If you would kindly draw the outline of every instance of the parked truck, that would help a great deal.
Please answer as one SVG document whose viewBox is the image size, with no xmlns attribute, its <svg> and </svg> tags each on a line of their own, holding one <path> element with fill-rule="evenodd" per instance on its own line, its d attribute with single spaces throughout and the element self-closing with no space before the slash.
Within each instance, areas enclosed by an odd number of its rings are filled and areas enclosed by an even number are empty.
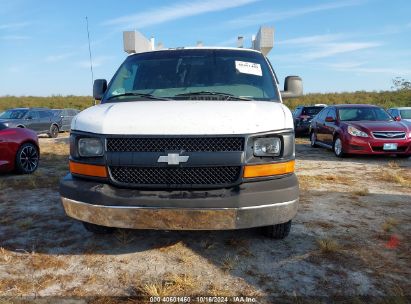
<svg viewBox="0 0 411 304">
<path fill-rule="evenodd" d="M 272 66 L 266 56 L 273 44 L 273 33 L 271 28 L 261 28 L 251 48 L 196 47 L 154 50 L 154 44 L 137 33 L 125 33 L 125 50 L 130 53 L 108 84 L 106 80 L 95 80 L 93 97 L 101 103 L 85 110 L 75 117 L 71 125 L 69 173 L 60 183 L 61 200 L 67 215 L 83 222 L 86 229 L 96 233 L 106 233 L 118 228 L 178 230 L 223 230 L 262 227 L 267 235 L 274 238 L 285 238 L 290 231 L 291 221 L 297 212 L 299 196 L 298 181 L 294 173 L 295 151 L 293 119 L 290 110 L 282 103 L 282 99 L 302 95 L 302 80 L 295 75 L 285 78 L 284 91 L 280 91 L 278 81 Z"/>
</svg>

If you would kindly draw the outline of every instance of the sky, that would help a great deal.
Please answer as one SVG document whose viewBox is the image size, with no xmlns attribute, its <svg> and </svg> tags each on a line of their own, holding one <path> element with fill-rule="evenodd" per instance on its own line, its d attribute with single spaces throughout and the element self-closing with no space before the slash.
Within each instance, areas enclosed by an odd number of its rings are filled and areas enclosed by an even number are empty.
<svg viewBox="0 0 411 304">
<path fill-rule="evenodd" d="M 204 46 L 236 46 L 237 36 L 245 36 L 245 47 L 251 46 L 251 36 L 257 33 L 260 25 L 275 27 L 274 48 L 268 55 L 282 86 L 286 75 L 298 75 L 303 78 L 305 93 L 322 92 L 371 91 L 390 90 L 394 76 L 411 80 L 411 0 L 296 0 L 292 1 L 268 0 L 210 0 L 146 1 L 72 0 L 68 1 L 0 0 L 0 95 L 33 96 L 68 95 L 91 95 L 92 89 L 86 22 L 88 16 L 94 73 L 94 78 L 110 79 L 127 55 L 123 50 L 122 30 L 138 30 L 148 37 L 152 36 L 166 47 L 195 46 L 197 41 L 202 41 Z"/>
</svg>

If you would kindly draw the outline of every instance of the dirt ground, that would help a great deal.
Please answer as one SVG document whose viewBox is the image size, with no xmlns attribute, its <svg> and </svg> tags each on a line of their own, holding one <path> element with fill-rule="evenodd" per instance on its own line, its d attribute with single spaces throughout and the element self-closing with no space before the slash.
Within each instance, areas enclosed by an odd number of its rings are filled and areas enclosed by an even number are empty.
<svg viewBox="0 0 411 304">
<path fill-rule="evenodd" d="M 66 217 L 59 200 L 58 181 L 67 171 L 68 139 L 66 134 L 57 139 L 40 138 L 42 154 L 41 166 L 34 176 L 0 175 L 0 303 L 11 303 L 20 299 L 31 299 L 52 296 L 58 302 L 64 301 L 62 297 L 76 297 L 76 303 L 115 303 L 111 296 L 127 297 L 122 301 L 131 301 L 129 297 L 146 295 L 225 296 L 239 295 L 254 297 L 259 302 L 272 302 L 285 295 L 295 303 L 315 302 L 316 297 L 352 297 L 350 301 L 362 303 L 362 296 L 393 296 L 394 301 L 382 303 L 405 303 L 411 294 L 411 159 L 398 159 L 394 157 L 352 157 L 339 160 L 331 152 L 321 148 L 311 148 L 307 139 L 297 138 L 297 173 L 301 185 L 300 206 L 289 237 L 284 240 L 272 240 L 260 235 L 256 229 L 249 230 L 213 232 L 145 231 L 118 230 L 112 235 L 98 236 L 85 231 L 81 223 Z M 106 298 L 92 299 L 97 296 Z"/>
</svg>

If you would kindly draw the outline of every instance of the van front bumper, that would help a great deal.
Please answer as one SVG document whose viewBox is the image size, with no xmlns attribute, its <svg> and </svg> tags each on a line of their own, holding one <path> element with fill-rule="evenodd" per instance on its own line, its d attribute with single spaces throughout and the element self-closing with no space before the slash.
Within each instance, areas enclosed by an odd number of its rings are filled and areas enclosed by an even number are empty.
<svg viewBox="0 0 411 304">
<path fill-rule="evenodd" d="M 78 220 L 108 227 L 139 229 L 184 230 L 226 230 L 266 226 L 283 223 L 292 219 L 297 214 L 299 193 L 297 177 L 293 174 L 277 179 L 245 183 L 233 188 L 206 190 L 143 190 L 119 188 L 103 183 L 75 178 L 69 174 L 61 182 L 60 186 L 61 200 L 67 215 Z"/>
</svg>

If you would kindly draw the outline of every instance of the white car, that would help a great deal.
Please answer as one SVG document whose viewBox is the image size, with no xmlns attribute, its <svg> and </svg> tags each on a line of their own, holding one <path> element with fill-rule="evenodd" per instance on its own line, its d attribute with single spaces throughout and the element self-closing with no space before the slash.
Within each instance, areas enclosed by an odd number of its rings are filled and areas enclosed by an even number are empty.
<svg viewBox="0 0 411 304">
<path fill-rule="evenodd" d="M 293 121 L 290 110 L 282 103 L 282 96 L 290 97 L 302 95 L 302 82 L 298 76 L 288 76 L 285 81 L 285 91 L 280 92 L 276 78 L 268 59 L 260 51 L 238 48 L 200 48 L 171 49 L 143 52 L 128 56 L 109 83 L 104 80 L 95 80 L 94 97 L 102 103 L 87 109 L 74 118 L 71 128 L 70 173 L 61 181 L 60 190 L 62 202 L 67 215 L 83 222 L 88 230 L 98 233 L 110 232 L 114 228 L 181 230 L 217 230 L 264 227 L 268 235 L 274 238 L 283 238 L 289 234 L 292 219 L 297 213 L 299 194 L 298 181 L 294 172 L 295 151 Z"/>
</svg>

